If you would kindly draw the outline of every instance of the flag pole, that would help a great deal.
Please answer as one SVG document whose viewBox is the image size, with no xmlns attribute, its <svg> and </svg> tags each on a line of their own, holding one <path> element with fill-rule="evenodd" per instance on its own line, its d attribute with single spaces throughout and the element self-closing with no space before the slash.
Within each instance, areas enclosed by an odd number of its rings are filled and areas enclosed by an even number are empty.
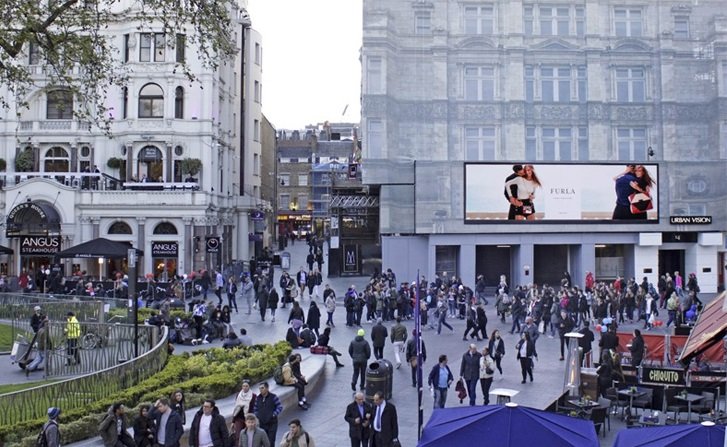
<svg viewBox="0 0 727 447">
<path fill-rule="evenodd" d="M 415 287 L 415 300 L 414 319 L 415 327 L 414 340 L 416 348 L 417 363 L 416 370 L 416 377 L 418 400 L 418 422 L 417 439 L 420 440 L 421 438 L 423 423 L 423 418 L 422 395 L 423 391 L 422 362 L 422 350 L 421 329 L 420 280 L 419 270 L 417 270 L 417 275 Z"/>
</svg>

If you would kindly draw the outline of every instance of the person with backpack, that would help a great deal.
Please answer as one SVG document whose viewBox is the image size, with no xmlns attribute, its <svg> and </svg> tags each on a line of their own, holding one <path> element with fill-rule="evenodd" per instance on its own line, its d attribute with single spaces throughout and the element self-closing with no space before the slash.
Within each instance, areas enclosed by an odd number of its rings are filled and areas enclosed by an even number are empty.
<svg viewBox="0 0 727 447">
<path fill-rule="evenodd" d="M 299 419 L 292 419 L 289 424 L 289 431 L 285 433 L 284 437 L 280 444 L 280 447 L 315 447 L 315 440 L 303 429 Z"/>
<path fill-rule="evenodd" d="M 36 447 L 60 447 L 61 443 L 61 434 L 59 429 L 59 425 L 57 420 L 61 412 L 60 408 L 54 407 L 50 407 L 47 412 L 48 420 L 43 426 L 36 440 Z"/>
<path fill-rule="evenodd" d="M 105 447 L 136 447 L 133 437 L 127 432 L 127 422 L 125 416 L 125 408 L 122 403 L 118 402 L 111 406 L 99 425 L 99 433 L 103 441 Z"/>
<path fill-rule="evenodd" d="M 278 420 L 278 416 L 283 412 L 283 407 L 277 395 L 269 391 L 269 386 L 267 382 L 262 382 L 259 387 L 260 392 L 255 400 L 254 409 L 254 413 L 257 417 L 259 421 L 259 427 L 265 431 L 271 446 L 275 446 L 275 440 L 277 432 Z"/>
</svg>

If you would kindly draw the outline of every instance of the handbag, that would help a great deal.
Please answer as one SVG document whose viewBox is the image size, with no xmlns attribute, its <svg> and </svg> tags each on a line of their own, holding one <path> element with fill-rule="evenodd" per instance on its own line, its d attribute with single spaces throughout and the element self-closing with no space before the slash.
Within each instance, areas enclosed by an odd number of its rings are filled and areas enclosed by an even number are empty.
<svg viewBox="0 0 727 447">
<path fill-rule="evenodd" d="M 489 375 L 490 375 L 494 374 L 494 370 L 492 369 L 488 366 L 487 368 L 486 366 L 485 373 Z"/>
<path fill-rule="evenodd" d="M 629 196 L 630 210 L 631 214 L 640 214 L 644 213 L 649 210 L 653 209 L 653 204 L 652 199 L 648 193 L 642 193 L 634 193 Z"/>
</svg>

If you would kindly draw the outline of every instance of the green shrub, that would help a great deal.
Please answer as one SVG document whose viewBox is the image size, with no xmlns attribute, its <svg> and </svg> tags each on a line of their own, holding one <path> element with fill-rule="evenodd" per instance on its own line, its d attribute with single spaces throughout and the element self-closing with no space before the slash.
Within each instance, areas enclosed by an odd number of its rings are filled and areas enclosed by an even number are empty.
<svg viewBox="0 0 727 447">
<path fill-rule="evenodd" d="M 247 378 L 254 382 L 263 380 L 271 376 L 275 367 L 283 363 L 292 350 L 288 343 L 282 341 L 272 345 L 259 345 L 228 350 L 215 348 L 190 354 L 186 353 L 170 357 L 164 369 L 155 375 L 130 388 L 80 408 L 63 411 L 59 419 L 64 443 L 70 443 L 96 436 L 98 425 L 110 406 L 116 402 L 121 402 L 131 409 L 128 413 L 130 420 L 137 415 L 139 404 L 153 402 L 160 397 L 170 396 L 173 391 L 180 389 L 184 392 L 189 407 L 199 406 L 205 398 L 220 399 L 236 393 L 243 378 Z M 0 445 L 31 447 L 45 419 L 38 419 L 7 426 L 0 426 Z"/>
</svg>

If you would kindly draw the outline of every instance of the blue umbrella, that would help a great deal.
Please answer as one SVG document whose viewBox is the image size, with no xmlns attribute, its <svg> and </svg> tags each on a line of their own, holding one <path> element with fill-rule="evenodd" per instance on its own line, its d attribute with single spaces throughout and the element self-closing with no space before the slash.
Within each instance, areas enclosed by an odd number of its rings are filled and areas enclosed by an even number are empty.
<svg viewBox="0 0 727 447">
<path fill-rule="evenodd" d="M 666 447 L 675 446 L 723 447 L 725 443 L 725 425 L 716 425 L 712 422 L 707 421 L 700 424 L 684 424 L 623 430 L 618 433 L 613 445 L 615 447 Z"/>
<path fill-rule="evenodd" d="M 501 447 L 534 445 L 546 447 L 554 446 L 563 447 L 599 447 L 599 441 L 596 434 L 593 422 L 581 419 L 520 406 L 514 403 L 503 405 L 456 407 L 435 410 L 425 427 L 418 446 L 447 446 L 488 445 Z"/>
</svg>

